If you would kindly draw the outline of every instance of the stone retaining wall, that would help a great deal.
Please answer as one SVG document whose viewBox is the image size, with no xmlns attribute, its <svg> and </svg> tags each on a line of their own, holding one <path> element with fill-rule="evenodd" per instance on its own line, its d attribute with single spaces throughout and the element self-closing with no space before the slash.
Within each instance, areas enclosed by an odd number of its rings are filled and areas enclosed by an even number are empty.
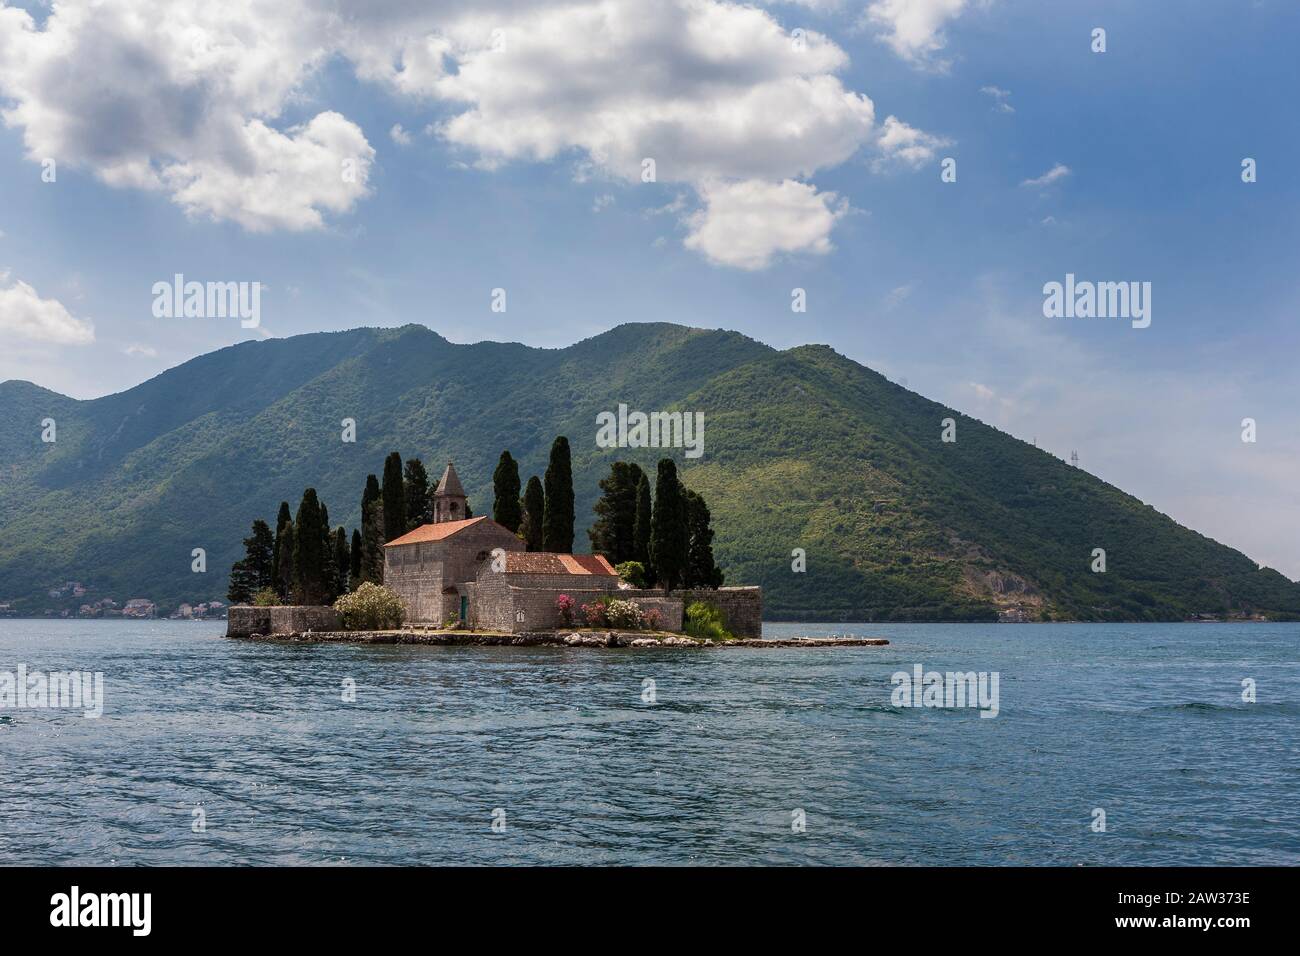
<svg viewBox="0 0 1300 956">
<path fill-rule="evenodd" d="M 338 613 L 330 606 L 278 606 L 268 607 L 237 606 L 229 608 L 227 636 L 246 637 L 251 634 L 284 635 L 312 631 L 339 631 L 342 626 Z"/>
</svg>

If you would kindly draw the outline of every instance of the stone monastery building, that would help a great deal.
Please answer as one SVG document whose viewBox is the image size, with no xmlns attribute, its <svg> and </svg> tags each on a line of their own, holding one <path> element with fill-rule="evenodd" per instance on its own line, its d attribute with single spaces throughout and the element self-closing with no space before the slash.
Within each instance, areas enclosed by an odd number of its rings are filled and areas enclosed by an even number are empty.
<svg viewBox="0 0 1300 956">
<path fill-rule="evenodd" d="M 512 632 L 553 629 L 562 625 L 554 602 L 563 593 L 579 604 L 589 603 L 608 593 L 660 612 L 666 630 L 681 630 L 683 602 L 698 594 L 722 606 L 735 632 L 749 637 L 760 630 L 761 600 L 758 588 L 725 588 L 711 592 L 643 590 L 628 588 L 603 556 L 526 552 L 524 542 L 511 531 L 485 516 L 466 518 L 467 498 L 454 466 L 449 462 L 434 493 L 434 520 L 386 544 L 384 581 L 405 603 L 408 623 L 444 624 L 453 621 L 477 629 Z"/>
</svg>

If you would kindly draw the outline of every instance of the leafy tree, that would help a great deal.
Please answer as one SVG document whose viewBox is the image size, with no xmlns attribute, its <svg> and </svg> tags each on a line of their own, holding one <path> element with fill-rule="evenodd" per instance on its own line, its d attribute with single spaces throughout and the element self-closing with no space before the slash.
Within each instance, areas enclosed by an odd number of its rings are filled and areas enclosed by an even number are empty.
<svg viewBox="0 0 1300 956">
<path fill-rule="evenodd" d="M 685 575 L 689 540 L 685 501 L 682 485 L 677 475 L 675 463 L 670 459 L 664 458 L 658 464 L 655 492 L 655 504 L 651 523 L 650 556 L 658 580 L 669 591 L 681 584 Z"/>
<path fill-rule="evenodd" d="M 363 556 L 362 536 L 359 529 L 354 529 L 352 533 L 348 570 L 348 580 L 349 590 L 354 590 L 361 581 L 361 572 Z"/>
<path fill-rule="evenodd" d="M 406 462 L 404 470 L 404 491 L 407 531 L 411 530 L 433 521 L 428 475 L 420 458 L 412 458 Z"/>
<path fill-rule="evenodd" d="M 613 565 L 634 559 L 636 514 L 638 486 L 643 475 L 639 465 L 618 461 L 610 465 L 610 474 L 599 482 L 602 495 L 593 508 L 598 518 L 588 532 L 593 553 L 604 555 Z"/>
<path fill-rule="evenodd" d="M 383 507 L 381 490 L 375 474 L 368 475 L 362 501 L 362 554 L 359 581 L 368 581 L 374 583 L 382 583 L 383 575 Z"/>
<path fill-rule="evenodd" d="M 647 571 L 647 580 L 654 580 L 654 575 L 649 553 L 652 518 L 651 492 L 648 476 L 642 473 L 636 489 L 636 506 L 633 530 L 633 544 L 631 558 L 643 564 Z"/>
<path fill-rule="evenodd" d="M 615 570 L 621 579 L 636 588 L 647 588 L 648 582 L 645 566 L 640 562 L 630 560 L 616 565 Z"/>
<path fill-rule="evenodd" d="M 535 476 L 531 476 L 527 483 L 521 504 L 522 518 L 518 533 L 525 543 L 527 551 L 543 551 L 543 541 L 544 491 L 541 481 Z"/>
<path fill-rule="evenodd" d="M 328 597 L 326 550 L 326 533 L 323 526 L 321 508 L 315 488 L 307 488 L 304 493 L 294 520 L 293 597 L 295 603 L 305 605 L 318 605 L 326 602 Z"/>
<path fill-rule="evenodd" d="M 519 495 L 521 487 L 518 466 L 508 450 L 503 450 L 493 475 L 494 496 L 493 513 L 493 520 L 513 532 L 518 532 L 522 518 L 522 512 Z"/>
<path fill-rule="evenodd" d="M 723 581 L 723 573 L 715 564 L 712 546 L 714 533 L 711 527 L 711 515 L 703 497 L 694 491 L 686 490 L 685 496 L 688 542 L 687 561 L 684 577 L 684 587 L 719 588 Z"/>
<path fill-rule="evenodd" d="M 272 586 L 281 597 L 287 597 L 290 582 L 287 578 L 282 581 L 280 571 L 282 564 L 283 534 L 285 527 L 293 522 L 288 501 L 281 501 L 279 508 L 277 518 L 272 560 L 273 576 Z M 288 559 L 283 559 L 290 561 L 287 566 L 291 568 L 291 554 Z"/>
<path fill-rule="evenodd" d="M 228 599 L 234 604 L 249 603 L 257 591 L 271 586 L 274 579 L 274 537 L 267 523 L 260 518 L 252 522 L 252 534 L 243 540 L 246 555 L 232 567 Z"/>
<path fill-rule="evenodd" d="M 395 451 L 387 456 L 384 464 L 382 490 L 384 543 L 394 540 L 407 532 L 406 511 L 406 501 L 401 454 Z"/>
<path fill-rule="evenodd" d="M 542 524 L 543 550 L 556 553 L 571 553 L 573 545 L 575 512 L 570 449 L 566 436 L 558 436 L 553 443 L 550 454 L 550 460 L 544 476 L 545 499 Z"/>
</svg>

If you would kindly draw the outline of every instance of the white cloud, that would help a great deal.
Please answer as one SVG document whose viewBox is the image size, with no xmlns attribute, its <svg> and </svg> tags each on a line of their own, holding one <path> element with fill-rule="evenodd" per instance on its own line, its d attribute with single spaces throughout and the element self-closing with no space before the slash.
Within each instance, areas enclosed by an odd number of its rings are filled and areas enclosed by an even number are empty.
<svg viewBox="0 0 1300 956">
<path fill-rule="evenodd" d="M 390 130 L 390 136 L 393 142 L 399 145 L 404 146 L 408 145 L 413 141 L 409 131 L 405 130 L 400 123 L 393 125 Z"/>
<path fill-rule="evenodd" d="M 707 185 L 700 188 L 705 207 L 687 219 L 692 230 L 685 241 L 686 247 L 701 252 L 713 263 L 749 270 L 765 268 L 778 253 L 802 253 L 827 254 L 832 248 L 829 236 L 836 221 L 848 211 L 848 203 L 831 192 L 819 194 L 813 185 L 787 180 L 775 185 L 758 179 L 736 183 Z"/>
<path fill-rule="evenodd" d="M 21 128 L 29 159 L 55 158 L 63 167 L 88 168 L 110 185 L 163 190 L 193 215 L 233 220 L 251 229 L 319 227 L 323 212 L 347 212 L 364 193 L 368 163 L 359 163 L 359 180 L 348 183 L 339 172 L 344 159 L 364 159 L 370 149 L 358 127 L 336 113 L 322 113 L 300 127 L 282 132 L 270 125 L 329 53 L 321 41 L 324 17 L 301 3 L 257 0 L 212 4 L 189 0 L 121 0 L 108 4 L 69 1 L 55 5 L 40 27 L 24 10 L 0 7 L 0 93 L 13 104 L 1 114 L 8 126 Z"/>
<path fill-rule="evenodd" d="M 946 46 L 946 37 L 942 31 L 947 22 L 961 14 L 968 4 L 966 0 L 875 0 L 866 11 L 866 20 L 881 31 L 881 38 L 903 59 L 918 65 L 930 63 L 933 55 Z"/>
<path fill-rule="evenodd" d="M 993 109 L 1000 112 L 1007 113 L 1014 113 L 1015 109 L 1009 104 L 1008 100 L 1011 94 L 1009 90 L 1002 89 L 993 85 L 987 85 L 980 88 L 980 92 L 993 98 L 995 102 Z"/>
<path fill-rule="evenodd" d="M 592 212 L 599 213 L 615 203 L 615 197 L 611 194 L 606 193 L 597 195 L 593 203 Z"/>
<path fill-rule="evenodd" d="M 75 318 L 58 300 L 41 298 L 32 286 L 20 280 L 16 280 L 7 288 L 0 288 L 0 331 L 31 341 L 61 345 L 83 345 L 94 342 L 94 330 L 91 321 Z M 0 282 L 7 281 L 7 274 L 0 274 Z"/>
<path fill-rule="evenodd" d="M 936 149 L 953 144 L 950 140 L 918 130 L 890 115 L 886 119 L 877 138 L 877 146 L 883 156 L 872 164 L 878 169 L 891 160 L 916 168 L 933 159 Z"/>
<path fill-rule="evenodd" d="M 1071 171 L 1068 166 L 1059 163 L 1040 176 L 1022 181 L 1020 185 L 1033 188 L 1048 186 L 1070 175 Z"/>
<path fill-rule="evenodd" d="M 234 221 L 251 230 L 320 228 L 327 216 L 347 213 L 364 197 L 374 152 L 358 125 L 329 109 L 289 129 L 281 119 L 291 105 L 298 116 L 326 62 L 349 61 L 357 75 L 411 101 L 441 108 L 428 129 L 463 151 L 466 163 L 490 170 L 514 162 L 576 161 L 577 177 L 599 176 L 639 187 L 645 158 L 655 160 L 657 182 L 684 185 L 702 197 L 706 184 L 764 184 L 750 190 L 775 197 L 789 195 L 788 181 L 805 182 L 820 170 L 843 164 L 864 146 L 877 146 L 884 156 L 915 167 L 943 141 L 892 117 L 878 131 L 873 102 L 838 79 L 849 58 L 833 41 L 809 29 L 796 39 L 767 10 L 722 0 L 450 0 L 435 4 L 349 0 L 116 0 L 111 4 L 64 0 L 39 25 L 25 11 L 0 7 L 0 94 L 12 104 L 2 118 L 22 133 L 30 159 L 53 157 L 117 186 L 163 190 L 192 216 Z M 915 36 L 911 20 L 886 3 L 906 36 Z M 411 134 L 398 124 L 388 130 L 395 143 L 408 143 Z M 355 179 L 344 179 L 339 169 L 347 159 L 355 162 Z M 779 226 L 790 214 L 783 206 L 768 219 Z M 779 250 L 790 238 L 782 231 L 767 244 Z"/>
<path fill-rule="evenodd" d="M 124 354 L 134 357 L 140 357 L 153 358 L 157 357 L 158 353 L 154 347 L 137 343 L 133 343 L 123 349 Z"/>
</svg>

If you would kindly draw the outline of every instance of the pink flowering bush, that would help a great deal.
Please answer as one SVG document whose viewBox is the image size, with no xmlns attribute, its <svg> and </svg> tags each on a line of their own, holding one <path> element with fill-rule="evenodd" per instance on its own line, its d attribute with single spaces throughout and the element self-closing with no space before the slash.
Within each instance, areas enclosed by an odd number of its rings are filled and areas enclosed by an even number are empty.
<svg viewBox="0 0 1300 956">
<path fill-rule="evenodd" d="M 597 601 L 587 604 L 581 605 L 581 611 L 583 619 L 588 626 L 597 627 L 607 626 L 608 622 L 606 615 L 606 608 L 604 603 Z"/>
<path fill-rule="evenodd" d="M 574 620 L 574 610 L 576 603 L 573 598 L 565 594 L 560 594 L 555 601 L 555 606 L 560 616 L 562 623 L 566 626 L 572 625 Z"/>
</svg>

